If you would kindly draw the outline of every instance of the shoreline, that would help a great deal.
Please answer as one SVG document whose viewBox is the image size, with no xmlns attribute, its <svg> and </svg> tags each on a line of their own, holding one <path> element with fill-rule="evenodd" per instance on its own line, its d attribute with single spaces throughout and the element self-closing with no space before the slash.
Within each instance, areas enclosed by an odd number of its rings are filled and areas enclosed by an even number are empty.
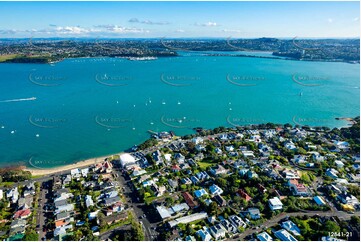
<svg viewBox="0 0 361 242">
<path fill-rule="evenodd" d="M 29 171 L 32 175 L 33 176 L 39 176 L 61 172 L 67 171 L 73 169 L 87 167 L 91 165 L 100 163 L 104 161 L 107 158 L 114 155 L 120 155 L 126 152 L 127 151 L 121 151 L 121 152 L 93 158 L 91 158 L 84 160 L 77 161 L 76 163 L 60 166 L 52 168 L 36 168 L 35 166 L 31 164 L 34 167 L 30 167 L 26 166 L 23 170 L 25 171 Z M 341 121 L 346 121 L 348 125 L 337 127 L 339 129 L 343 128 L 347 128 L 351 126 L 357 122 L 353 118 L 341 117 L 337 117 L 336 120 Z M 227 128 L 231 128 L 231 125 L 230 127 Z"/>
<path fill-rule="evenodd" d="M 80 168 L 89 167 L 89 166 L 103 162 L 106 158 L 116 155 L 120 155 L 126 153 L 126 151 L 124 150 L 117 153 L 109 154 L 104 156 L 96 157 L 78 161 L 76 163 L 65 165 L 60 166 L 52 168 L 45 168 L 37 167 L 29 162 L 32 167 L 26 166 L 25 165 L 23 169 L 24 171 L 28 171 L 30 172 L 32 176 L 42 176 L 57 173 L 68 171 L 73 169 Z M 336 117 L 335 120 L 342 121 L 346 121 L 346 125 L 343 125 L 335 128 L 339 129 L 344 128 L 348 128 L 356 123 L 357 123 L 354 118 L 344 117 Z M 232 126 L 228 127 L 226 128 L 232 128 Z"/>
<path fill-rule="evenodd" d="M 108 155 L 106 156 L 97 157 L 79 161 L 75 163 L 56 167 L 52 168 L 36 168 L 33 164 L 33 167 L 26 167 L 22 170 L 27 171 L 29 171 L 30 172 L 32 176 L 41 176 L 46 175 L 63 172 L 78 168 L 83 168 L 103 162 L 105 159 L 114 155 L 120 155 L 125 152 L 123 150 L 122 152 Z"/>
</svg>

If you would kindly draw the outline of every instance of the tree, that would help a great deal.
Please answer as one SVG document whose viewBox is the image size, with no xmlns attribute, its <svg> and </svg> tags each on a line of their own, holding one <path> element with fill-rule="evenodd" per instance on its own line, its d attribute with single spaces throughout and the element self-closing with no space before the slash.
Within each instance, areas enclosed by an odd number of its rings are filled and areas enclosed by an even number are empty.
<svg viewBox="0 0 361 242">
<path fill-rule="evenodd" d="M 144 239 L 144 235 L 143 231 L 142 226 L 141 224 L 133 221 L 132 224 L 131 232 L 132 238 L 132 240 L 137 241 L 143 241 Z"/>
<path fill-rule="evenodd" d="M 355 226 L 360 226 L 360 217 L 356 216 L 352 216 L 350 220 L 350 223 Z"/>
<path fill-rule="evenodd" d="M 330 232 L 335 232 L 337 233 L 341 231 L 341 228 L 334 222 L 329 220 L 325 222 L 324 227 L 325 231 Z"/>
<path fill-rule="evenodd" d="M 227 188 L 227 180 L 223 178 L 217 178 L 216 181 L 219 186 L 223 189 Z"/>
<path fill-rule="evenodd" d="M 101 212 L 99 212 L 98 215 L 99 223 L 100 227 L 105 227 L 107 225 L 105 221 L 105 215 Z"/>
<path fill-rule="evenodd" d="M 38 239 L 38 235 L 36 231 L 32 230 L 26 232 L 24 237 L 23 240 L 26 241 L 38 241 L 39 237 Z"/>
<path fill-rule="evenodd" d="M 165 200 L 168 206 L 170 206 L 174 204 L 174 199 L 171 197 L 167 197 Z"/>
<path fill-rule="evenodd" d="M 218 208 L 218 206 L 216 202 L 212 202 L 209 206 L 208 209 L 210 214 L 214 215 L 217 214 Z"/>
</svg>

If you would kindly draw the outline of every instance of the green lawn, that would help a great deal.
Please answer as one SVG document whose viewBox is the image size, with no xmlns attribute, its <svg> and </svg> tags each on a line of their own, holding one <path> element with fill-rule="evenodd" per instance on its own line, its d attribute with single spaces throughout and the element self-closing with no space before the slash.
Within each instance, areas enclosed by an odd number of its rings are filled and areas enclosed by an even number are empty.
<svg viewBox="0 0 361 242">
<path fill-rule="evenodd" d="M 0 62 L 3 62 L 10 59 L 15 59 L 13 58 L 17 57 L 17 54 L 11 54 L 9 55 L 0 55 Z"/>
<path fill-rule="evenodd" d="M 199 167 L 203 169 L 207 169 L 207 168 L 215 165 L 217 163 L 215 163 L 211 161 L 207 161 L 203 160 L 204 161 L 198 161 L 197 163 Z"/>
</svg>

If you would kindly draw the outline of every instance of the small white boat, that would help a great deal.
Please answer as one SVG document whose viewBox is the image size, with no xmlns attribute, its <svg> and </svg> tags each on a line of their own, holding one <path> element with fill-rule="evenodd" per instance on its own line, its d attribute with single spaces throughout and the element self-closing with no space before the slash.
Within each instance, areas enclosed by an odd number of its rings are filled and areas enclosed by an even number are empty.
<svg viewBox="0 0 361 242">
<path fill-rule="evenodd" d="M 182 103 L 179 101 L 176 103 L 179 105 Z"/>
</svg>

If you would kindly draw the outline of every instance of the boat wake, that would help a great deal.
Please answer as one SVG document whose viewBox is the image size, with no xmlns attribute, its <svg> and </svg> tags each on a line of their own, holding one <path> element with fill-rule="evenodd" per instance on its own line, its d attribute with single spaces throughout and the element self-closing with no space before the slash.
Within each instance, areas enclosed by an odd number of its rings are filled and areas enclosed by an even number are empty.
<svg viewBox="0 0 361 242">
<path fill-rule="evenodd" d="M 37 99 L 36 97 L 32 97 L 30 98 L 15 99 L 13 99 L 0 101 L 0 103 L 15 102 L 28 101 L 32 101 Z"/>
</svg>

